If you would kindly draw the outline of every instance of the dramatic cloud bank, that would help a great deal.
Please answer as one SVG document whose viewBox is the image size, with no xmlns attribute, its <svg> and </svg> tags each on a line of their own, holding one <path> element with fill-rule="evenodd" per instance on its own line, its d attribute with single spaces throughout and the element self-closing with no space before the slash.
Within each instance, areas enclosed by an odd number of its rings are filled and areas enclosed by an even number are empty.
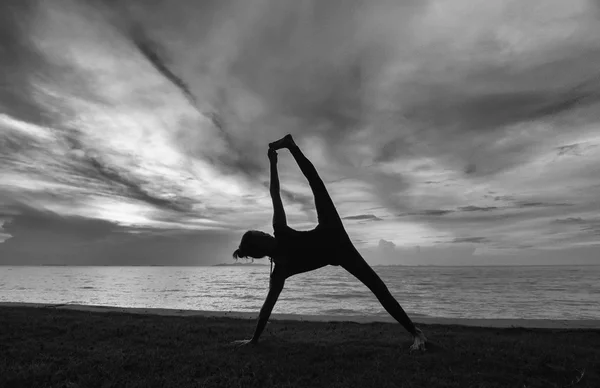
<svg viewBox="0 0 600 388">
<path fill-rule="evenodd" d="M 108 1 L 101 2 L 24 0 L 0 5 L 0 263 L 198 264 L 225 261 L 245 229 L 271 230 L 271 203 L 268 194 L 267 143 L 291 132 L 321 173 L 355 243 L 373 262 L 449 264 L 598 262 L 600 229 L 600 3 L 590 0 L 496 0 L 356 1 L 352 0 Z M 310 188 L 285 150 L 279 156 L 283 198 L 291 225 L 300 229 L 312 228 L 316 220 Z"/>
</svg>

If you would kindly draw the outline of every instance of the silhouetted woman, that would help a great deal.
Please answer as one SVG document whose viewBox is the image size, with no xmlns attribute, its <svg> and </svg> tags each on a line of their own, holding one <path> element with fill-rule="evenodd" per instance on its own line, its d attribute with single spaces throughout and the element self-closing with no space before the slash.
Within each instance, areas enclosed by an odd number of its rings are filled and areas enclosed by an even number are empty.
<svg viewBox="0 0 600 388">
<path fill-rule="evenodd" d="M 244 257 L 261 258 L 269 256 L 275 264 L 270 277 L 270 289 L 259 314 L 258 322 L 252 339 L 235 342 L 241 345 L 257 343 L 287 278 L 297 274 L 314 270 L 329 265 L 341 266 L 365 284 L 375 295 L 383 306 L 414 338 L 411 350 L 424 349 L 426 339 L 422 332 L 416 327 L 399 304 L 393 297 L 384 283 L 357 251 L 346 232 L 341 220 L 324 184 L 313 165 L 304 155 L 294 141 L 291 135 L 287 135 L 281 139 L 269 144 L 268 156 L 270 161 L 270 192 L 274 209 L 273 223 L 274 237 L 264 232 L 251 230 L 244 234 L 238 249 L 233 254 L 234 258 Z M 280 195 L 280 188 L 277 167 L 277 149 L 288 148 L 308 181 L 313 192 L 318 218 L 318 227 L 308 231 L 297 231 L 287 225 L 286 216 Z"/>
</svg>

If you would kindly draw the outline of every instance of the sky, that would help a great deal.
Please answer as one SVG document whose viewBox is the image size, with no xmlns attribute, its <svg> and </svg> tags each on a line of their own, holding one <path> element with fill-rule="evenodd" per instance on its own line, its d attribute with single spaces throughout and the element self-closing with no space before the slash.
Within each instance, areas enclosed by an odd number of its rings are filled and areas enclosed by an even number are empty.
<svg viewBox="0 0 600 388">
<path fill-rule="evenodd" d="M 485 265 L 490 264 L 600 264 L 600 15 L 600 2 L 593 0 L 444 0 L 335 0 L 123 1 L 1 1 L 0 7 L 0 264 L 202 265 L 229 262 L 243 232 L 252 228 L 272 232 L 267 144 L 290 132 L 319 171 L 357 248 L 371 264 Z M 317 225 L 311 190 L 288 151 L 279 151 L 280 188 L 291 227 L 306 230 Z"/>
</svg>

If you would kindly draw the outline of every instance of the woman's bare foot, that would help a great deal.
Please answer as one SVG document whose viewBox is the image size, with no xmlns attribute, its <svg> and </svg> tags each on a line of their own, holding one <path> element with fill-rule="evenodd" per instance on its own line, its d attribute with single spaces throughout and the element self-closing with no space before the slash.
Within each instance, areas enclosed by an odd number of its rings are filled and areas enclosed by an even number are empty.
<svg viewBox="0 0 600 388">
<path fill-rule="evenodd" d="M 296 145 L 291 135 L 292 134 L 287 134 L 282 138 L 274 142 L 270 143 L 269 144 L 269 148 L 276 150 L 284 148 L 288 148 L 295 147 Z"/>
<path fill-rule="evenodd" d="M 426 337 L 424 335 L 421 330 L 417 328 L 416 331 L 416 335 L 413 336 L 415 342 L 411 345 L 410 350 L 413 351 L 420 350 L 425 351 L 425 345 L 427 341 Z"/>
</svg>

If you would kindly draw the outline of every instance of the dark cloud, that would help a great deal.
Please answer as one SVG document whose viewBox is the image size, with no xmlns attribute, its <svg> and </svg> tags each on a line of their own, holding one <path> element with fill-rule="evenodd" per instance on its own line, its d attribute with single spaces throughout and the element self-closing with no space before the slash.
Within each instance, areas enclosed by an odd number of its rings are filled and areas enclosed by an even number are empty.
<svg viewBox="0 0 600 388">
<path fill-rule="evenodd" d="M 458 210 L 466 212 L 475 212 L 482 211 L 484 212 L 496 210 L 499 208 L 495 206 L 478 207 L 480 206 L 466 206 L 464 207 L 459 207 Z"/>
<path fill-rule="evenodd" d="M 344 42 L 357 27 L 355 13 L 361 9 L 335 1 L 325 6 L 320 2 L 311 2 L 308 7 L 285 2 L 270 9 L 269 17 L 254 25 L 252 30 L 239 38 L 236 55 L 231 64 L 231 75 L 241 80 L 242 85 L 266 101 L 271 114 L 293 118 L 300 121 L 305 131 L 311 132 L 318 128 L 327 136 L 337 137 L 341 131 L 352 131 L 361 122 L 364 110 L 363 95 L 367 62 L 366 51 L 348 41 Z M 334 56 L 326 52 L 336 45 L 346 43 L 347 49 Z"/>
<path fill-rule="evenodd" d="M 227 132 L 224 121 L 217 112 L 203 111 L 198 102 L 197 98 L 193 93 L 191 87 L 181 78 L 172 71 L 167 62 L 166 55 L 158 54 L 166 49 L 159 47 L 158 43 L 151 40 L 147 33 L 142 26 L 132 21 L 132 23 L 125 36 L 132 41 L 135 46 L 140 52 L 155 68 L 158 72 L 164 76 L 167 80 L 175 85 L 189 101 L 192 106 L 209 119 L 213 126 L 217 131 L 231 154 L 240 155 L 240 159 L 234 160 L 227 158 L 221 158 L 220 161 L 228 167 L 233 168 L 233 172 L 242 172 L 249 176 L 254 176 L 262 170 L 262 166 L 258 166 L 254 160 L 248 158 L 244 153 L 243 148 L 238 147 L 232 136 Z M 215 165 L 222 168 L 215 158 L 208 155 L 208 159 Z"/>
<path fill-rule="evenodd" d="M 484 243 L 489 241 L 487 238 L 483 237 L 465 237 L 461 238 L 456 238 L 451 242 L 456 243 Z"/>
<path fill-rule="evenodd" d="M 401 217 L 410 216 L 414 216 L 437 217 L 446 215 L 450 214 L 454 212 L 454 210 L 434 209 L 427 209 L 429 210 L 424 210 L 415 212 L 399 214 L 397 215 Z"/>
<path fill-rule="evenodd" d="M 597 70 L 591 69 L 583 58 L 600 58 L 600 49 L 596 47 L 580 48 L 581 53 L 572 47 L 567 49 L 556 49 L 558 53 L 550 51 L 543 53 L 548 56 L 548 61 L 516 71 L 510 65 L 499 68 L 493 64 L 473 65 L 466 79 L 459 73 L 455 74 L 457 81 L 442 82 L 440 86 L 417 75 L 407 86 L 414 94 L 409 96 L 402 94 L 399 115 L 409 122 L 400 124 L 397 136 L 380 150 L 376 160 L 387 161 L 415 154 L 426 155 L 463 170 L 465 174 L 480 177 L 492 175 L 526 163 L 536 156 L 539 145 L 561 134 L 555 127 L 564 125 L 574 130 L 572 122 L 593 122 L 598 119 L 592 113 L 598 103 L 600 94 L 600 80 Z M 545 126 L 534 135 L 523 128 L 535 123 Z M 475 85 L 480 85 L 475 92 L 468 92 Z M 550 74 L 564 74 L 552 78 Z M 566 72 L 560 69 L 573 69 Z M 574 69 L 581 69 L 579 74 Z"/>
<path fill-rule="evenodd" d="M 492 198 L 496 201 L 514 201 L 515 197 L 510 195 L 506 195 L 502 196 L 496 196 Z"/>
<path fill-rule="evenodd" d="M 118 225 L 108 221 L 91 219 L 80 217 L 68 217 L 62 216 L 47 210 L 29 208 L 21 206 L 16 211 L 16 215 L 14 210 L 9 214 L 10 218 L 4 225 L 4 230 L 14 237 L 13 243 L 19 240 L 23 236 L 32 231 L 46 231 L 53 235 L 87 241 L 105 237 L 110 234 L 117 232 L 121 232 L 126 230 Z"/>
<path fill-rule="evenodd" d="M 190 87 L 180 78 L 171 71 L 163 58 L 158 53 L 160 49 L 155 42 L 152 42 L 143 29 L 138 25 L 132 25 L 129 31 L 128 37 L 143 55 L 155 68 L 155 69 L 182 91 L 182 92 L 194 107 L 197 107 L 197 102 L 195 97 L 192 93 Z"/>
<path fill-rule="evenodd" d="M 417 119 L 433 125 L 447 127 L 459 121 L 461 130 L 473 131 L 496 130 L 515 123 L 538 120 L 593 103 L 597 102 L 599 94 L 600 84 L 594 79 L 594 83 L 586 84 L 588 90 L 581 90 L 577 87 L 560 93 L 555 90 L 534 91 L 536 90 L 495 93 L 482 93 L 475 96 L 463 97 L 458 90 L 440 91 L 420 109 L 433 108 L 426 114 L 415 109 L 410 113 Z M 600 56 L 600 52 L 596 53 Z"/>
<path fill-rule="evenodd" d="M 541 216 L 551 209 L 556 209 L 559 213 L 561 208 L 573 206 L 572 204 L 564 203 L 524 201 L 518 201 L 512 196 L 498 196 L 494 198 L 497 201 L 511 201 L 511 204 L 504 206 L 476 206 L 472 205 L 459 207 L 455 209 L 429 209 L 398 214 L 398 217 L 407 217 L 415 221 L 421 221 L 429 223 L 435 222 L 435 226 L 444 228 L 444 225 L 460 225 L 477 224 L 484 225 L 489 223 L 512 220 L 515 221 L 535 218 L 537 216 Z"/>
<path fill-rule="evenodd" d="M 44 112 L 40 110 L 36 102 L 31 98 L 32 92 L 30 83 L 31 77 L 39 74 L 43 69 L 44 59 L 33 47 L 28 31 L 35 19 L 34 8 L 37 2 L 33 0 L 25 0 L 21 1 L 1 1 L 0 7 L 0 111 L 32 122 L 46 122 Z"/>
<path fill-rule="evenodd" d="M 509 200 L 514 203 L 503 206 L 487 206 L 483 207 L 470 205 L 456 208 L 457 209 L 431 209 L 399 214 L 398 217 L 408 217 L 416 221 L 435 222 L 437 226 L 443 227 L 443 225 L 478 224 L 484 225 L 490 223 L 510 220 L 515 222 L 521 220 L 532 219 L 553 213 L 560 214 L 563 212 L 562 208 L 575 206 L 567 203 L 538 202 L 516 201 L 514 197 L 510 196 L 504 196 L 503 201 Z"/>
<path fill-rule="evenodd" d="M 407 136 L 402 136 L 401 133 L 398 137 L 386 142 L 377 152 L 377 154 L 374 159 L 374 162 L 386 162 L 394 160 L 400 155 L 403 157 L 411 157 L 418 153 L 418 147 L 414 140 Z M 426 171 L 431 168 L 426 165 L 424 166 L 420 166 L 414 171 Z"/>
<path fill-rule="evenodd" d="M 127 177 L 124 172 L 120 172 L 117 168 L 112 168 L 93 156 L 87 156 L 85 163 L 95 172 L 87 176 L 96 176 L 105 182 L 110 184 L 115 188 L 121 187 L 126 191 L 120 194 L 126 197 L 141 201 L 157 207 L 182 212 L 190 211 L 192 203 L 191 200 L 178 196 L 176 200 L 169 200 L 157 197 L 142 187 L 146 183 L 132 177 Z"/>
<path fill-rule="evenodd" d="M 344 217 L 341 219 L 350 220 L 355 220 L 374 221 L 382 221 L 382 219 L 372 214 L 363 214 L 359 215 Z"/>
<path fill-rule="evenodd" d="M 579 150 L 579 145 L 577 144 L 571 144 L 565 146 L 557 147 L 558 153 L 557 153 L 559 156 L 567 154 L 577 154 L 578 148 Z"/>
<path fill-rule="evenodd" d="M 596 220 L 598 221 L 593 222 L 582 227 L 582 231 L 590 233 L 597 236 L 600 236 L 600 220 Z"/>
<path fill-rule="evenodd" d="M 570 218 L 562 219 L 557 219 L 553 221 L 554 223 L 563 224 L 584 224 L 585 222 L 586 221 L 579 217 L 568 217 Z"/>
<path fill-rule="evenodd" d="M 571 204 L 567 203 L 560 203 L 540 202 L 516 202 L 514 206 L 518 208 L 527 208 L 548 207 L 559 207 L 572 206 Z"/>
<path fill-rule="evenodd" d="M 89 261 L 91 252 L 85 249 L 84 246 L 106 238 L 124 231 L 120 226 L 107 221 L 89 219 L 78 217 L 64 217 L 52 212 L 24 207 L 20 207 L 15 215 L 11 215 L 9 219 L 4 225 L 4 230 L 12 237 L 0 244 L 0 263 L 5 264 L 15 264 L 19 265 L 51 263 L 63 263 L 63 260 L 72 264 L 85 264 L 94 263 L 94 261 Z"/>
<path fill-rule="evenodd" d="M 63 96 L 50 96 L 40 93 L 40 85 L 49 82 L 64 85 L 72 97 L 84 97 L 93 102 L 104 103 L 101 99 L 93 93 L 93 90 L 87 87 L 87 74 L 82 74 L 69 63 L 59 60 L 55 53 L 49 56 L 41 50 L 35 35 L 39 22 L 41 1 L 37 0 L 25 0 L 21 1 L 3 1 L 0 6 L 0 111 L 25 122 L 52 127 L 57 134 L 63 127 L 61 121 L 67 117 L 71 118 L 75 112 L 61 101 Z M 49 105 L 45 105 L 44 100 L 53 102 Z"/>
<path fill-rule="evenodd" d="M 595 148 L 599 146 L 598 144 L 591 144 L 589 142 L 585 143 L 576 143 L 558 147 L 556 147 L 557 152 L 557 156 L 570 155 L 579 156 L 583 156 L 585 152 L 589 151 L 590 149 Z"/>
<path fill-rule="evenodd" d="M 4 230 L 12 237 L 0 244 L 0 264 L 23 265 L 46 264 L 86 265 L 203 265 L 227 261 L 242 234 L 224 231 L 190 231 L 127 228 L 107 221 L 77 217 L 65 217 L 51 212 L 21 207 L 17 214 L 12 214 L 9 221 L 4 224 Z"/>
<path fill-rule="evenodd" d="M 558 219 L 553 221 L 554 224 L 569 225 L 577 226 L 581 231 L 585 233 L 589 233 L 593 235 L 600 235 L 600 218 L 590 218 L 572 217 L 568 217 L 570 218 Z"/>
</svg>

